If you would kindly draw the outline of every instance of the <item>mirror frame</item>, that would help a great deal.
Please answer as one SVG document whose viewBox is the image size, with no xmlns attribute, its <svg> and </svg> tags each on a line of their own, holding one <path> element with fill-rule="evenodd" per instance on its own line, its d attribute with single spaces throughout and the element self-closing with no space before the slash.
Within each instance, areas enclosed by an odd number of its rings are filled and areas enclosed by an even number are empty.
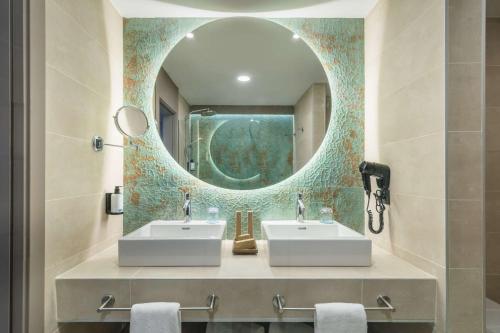
<svg viewBox="0 0 500 333">
<path fill-rule="evenodd" d="M 276 184 L 253 190 L 235 190 L 220 188 L 202 181 L 184 170 L 170 155 L 162 143 L 158 131 L 149 131 L 137 144 L 144 146 L 137 150 L 126 149 L 124 177 L 126 214 L 124 224 L 124 233 L 130 232 L 155 219 L 173 219 L 181 215 L 182 192 L 192 192 L 194 218 L 202 218 L 209 206 L 219 206 L 221 218 L 226 218 L 229 238 L 234 231 L 234 211 L 252 209 L 257 222 L 264 219 L 295 219 L 294 205 L 297 192 L 302 192 L 309 207 L 309 218 L 316 218 L 322 205 L 333 208 L 335 218 L 355 231 L 364 232 L 364 198 L 357 167 L 364 157 L 364 27 L 362 19 L 272 19 L 262 18 L 278 24 L 299 35 L 318 57 L 327 75 L 331 92 L 332 104 L 330 122 L 322 144 L 307 164 L 290 177 Z M 153 120 L 153 92 L 157 74 L 167 55 L 187 33 L 213 21 L 225 18 L 159 18 L 153 19 L 133 18 L 124 20 L 124 104 L 136 105 L 146 111 L 149 121 Z M 261 231 L 257 224 L 256 230 Z"/>
<path fill-rule="evenodd" d="M 124 137 L 131 138 L 136 138 L 144 136 L 149 130 L 150 128 L 150 122 L 148 118 L 146 113 L 141 109 L 131 105 L 124 105 L 117 110 L 113 116 L 114 122 L 116 128 Z M 126 109 L 134 109 L 139 112 L 143 114 L 146 120 L 146 128 L 144 132 L 140 135 L 134 136 L 126 133 L 122 128 L 119 123 L 118 117 L 119 117 L 120 112 L 121 112 Z"/>
</svg>

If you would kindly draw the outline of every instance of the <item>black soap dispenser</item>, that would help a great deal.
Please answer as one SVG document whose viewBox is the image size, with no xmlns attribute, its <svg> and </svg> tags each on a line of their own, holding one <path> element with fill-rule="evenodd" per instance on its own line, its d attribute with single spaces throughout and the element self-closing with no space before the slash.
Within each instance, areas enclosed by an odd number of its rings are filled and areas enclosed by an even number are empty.
<svg viewBox="0 0 500 333">
<path fill-rule="evenodd" d="M 122 186 L 115 186 L 114 193 L 106 193 L 106 213 L 109 215 L 119 215 L 123 214 L 123 197 Z"/>
</svg>

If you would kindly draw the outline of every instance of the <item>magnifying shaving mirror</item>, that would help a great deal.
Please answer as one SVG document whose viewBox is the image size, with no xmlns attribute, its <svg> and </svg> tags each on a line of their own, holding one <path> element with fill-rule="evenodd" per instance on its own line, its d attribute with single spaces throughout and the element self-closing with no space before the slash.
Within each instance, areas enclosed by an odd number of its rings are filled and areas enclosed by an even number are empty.
<svg viewBox="0 0 500 333">
<path fill-rule="evenodd" d="M 143 136 L 147 132 L 149 128 L 148 120 L 145 113 L 140 109 L 136 107 L 132 106 L 123 106 L 118 109 L 113 117 L 115 125 L 119 132 L 123 135 L 129 138 L 135 138 Z"/>
<path fill-rule="evenodd" d="M 113 117 L 115 126 L 120 133 L 131 141 L 131 139 L 141 137 L 149 130 L 150 126 L 146 115 L 144 111 L 134 106 L 121 106 L 116 112 Z M 93 147 L 95 151 L 102 151 L 105 145 L 106 146 L 118 147 L 123 148 L 123 146 L 114 144 L 104 143 L 104 139 L 99 136 L 94 136 L 92 139 Z"/>
</svg>

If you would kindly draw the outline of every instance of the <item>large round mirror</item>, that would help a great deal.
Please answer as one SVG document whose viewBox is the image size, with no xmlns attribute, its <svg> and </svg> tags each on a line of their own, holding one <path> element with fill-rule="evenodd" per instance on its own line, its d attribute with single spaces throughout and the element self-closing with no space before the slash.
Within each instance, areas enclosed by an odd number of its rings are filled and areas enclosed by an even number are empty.
<svg viewBox="0 0 500 333">
<path fill-rule="evenodd" d="M 260 188 L 278 183 L 292 175 L 303 167 L 314 154 L 322 142 L 330 119 L 330 97 L 327 77 L 317 57 L 300 36 L 275 23 L 265 20 L 250 18 L 231 18 L 214 21 L 190 33 L 174 47 L 165 60 L 156 80 L 154 109 L 157 127 L 162 141 L 173 158 L 191 174 L 206 182 L 223 188 L 244 190 Z"/>
</svg>

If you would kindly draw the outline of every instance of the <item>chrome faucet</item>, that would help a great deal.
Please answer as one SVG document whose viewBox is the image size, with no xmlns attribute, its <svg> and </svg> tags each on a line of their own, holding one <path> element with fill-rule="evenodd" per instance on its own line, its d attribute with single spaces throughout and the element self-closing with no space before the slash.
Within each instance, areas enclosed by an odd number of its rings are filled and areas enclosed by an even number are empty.
<svg viewBox="0 0 500 333">
<path fill-rule="evenodd" d="M 302 193 L 298 193 L 297 199 L 296 212 L 296 218 L 297 222 L 302 223 L 304 223 L 304 220 L 305 206 L 303 202 L 303 197 Z"/>
<path fill-rule="evenodd" d="M 191 202 L 190 195 L 189 193 L 185 193 L 185 198 L 183 207 L 184 217 L 184 222 L 187 223 L 191 221 L 192 212 L 191 209 Z"/>
</svg>

